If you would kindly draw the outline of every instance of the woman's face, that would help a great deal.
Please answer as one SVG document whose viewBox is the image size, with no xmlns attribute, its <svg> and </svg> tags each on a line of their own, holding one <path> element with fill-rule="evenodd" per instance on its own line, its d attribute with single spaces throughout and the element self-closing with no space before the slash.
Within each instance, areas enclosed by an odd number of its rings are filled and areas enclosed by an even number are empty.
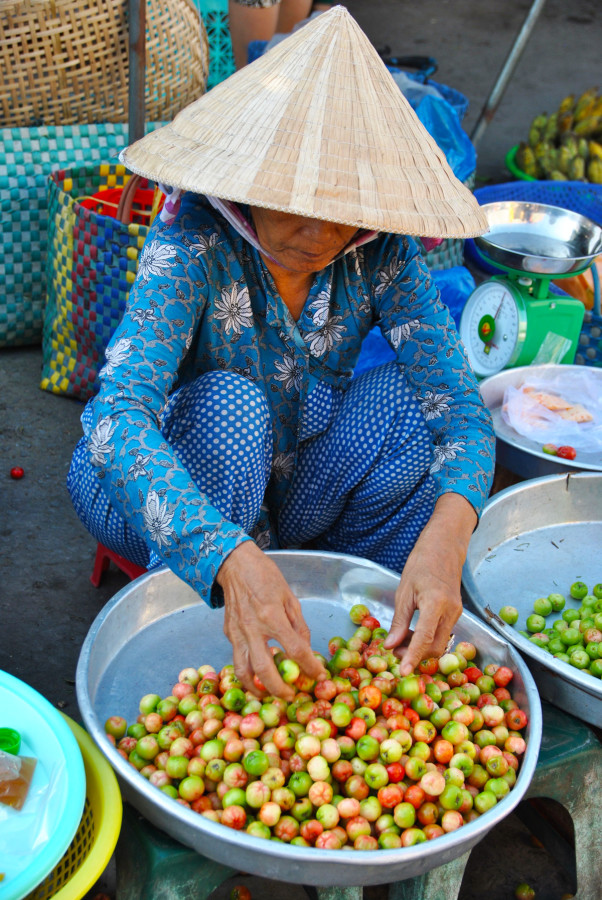
<svg viewBox="0 0 602 900">
<path fill-rule="evenodd" d="M 306 274 L 322 270 L 344 249 L 358 231 L 356 227 L 318 220 L 297 215 L 253 206 L 251 212 L 254 225 L 261 245 L 279 264 L 295 272 Z"/>
</svg>

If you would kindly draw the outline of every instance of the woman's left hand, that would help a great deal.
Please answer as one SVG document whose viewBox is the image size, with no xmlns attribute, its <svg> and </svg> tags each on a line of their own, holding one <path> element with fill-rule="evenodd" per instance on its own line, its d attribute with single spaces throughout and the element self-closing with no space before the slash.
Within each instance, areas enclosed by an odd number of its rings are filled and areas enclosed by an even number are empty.
<svg viewBox="0 0 602 900">
<path fill-rule="evenodd" d="M 414 671 L 420 661 L 429 657 L 439 657 L 444 653 L 454 626 L 462 611 L 461 592 L 461 575 L 470 537 L 477 522 L 477 516 L 471 505 L 460 495 L 448 493 L 438 499 L 432 516 L 417 541 L 405 565 L 395 599 L 395 611 L 389 634 L 384 643 L 386 649 L 396 648 L 396 654 L 402 658 L 401 675 L 407 675 Z M 418 622 L 408 646 L 404 645 L 409 634 L 412 616 L 417 609 L 419 614 Z"/>
</svg>

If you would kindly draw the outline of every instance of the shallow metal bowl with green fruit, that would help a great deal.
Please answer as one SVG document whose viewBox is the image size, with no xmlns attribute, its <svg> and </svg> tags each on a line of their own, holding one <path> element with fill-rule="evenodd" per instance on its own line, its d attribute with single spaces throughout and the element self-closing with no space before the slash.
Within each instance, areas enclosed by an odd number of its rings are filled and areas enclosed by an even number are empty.
<svg viewBox="0 0 602 900">
<path fill-rule="evenodd" d="M 426 842 L 394 849 L 362 850 L 327 850 L 268 840 L 229 828 L 177 803 L 143 778 L 106 738 L 104 724 L 109 716 L 120 715 L 135 722 L 140 698 L 152 690 L 167 696 L 183 667 L 210 664 L 219 669 L 232 661 L 232 648 L 223 633 L 223 610 L 213 610 L 201 603 L 195 593 L 165 567 L 142 576 L 120 591 L 103 609 L 91 627 L 81 651 L 77 672 L 77 697 L 85 726 L 117 773 L 124 796 L 149 821 L 185 845 L 214 860 L 246 872 L 288 882 L 322 886 L 354 886 L 389 883 L 421 875 L 466 853 L 519 804 L 531 782 L 537 761 L 542 733 L 541 706 L 534 680 L 519 653 L 476 617 L 464 612 L 455 629 L 455 641 L 469 641 L 479 649 L 478 660 L 513 669 L 512 695 L 530 719 L 525 732 L 527 746 L 514 786 L 492 809 L 456 830 Z M 364 603 L 385 628 L 391 625 L 398 574 L 362 559 L 337 554 L 280 551 L 270 554 L 299 598 L 312 636 L 312 648 L 328 656 L 328 641 L 337 634 L 348 640 L 355 631 L 349 612 L 355 604 Z"/>
<path fill-rule="evenodd" d="M 569 713 L 597 727 L 602 726 L 602 679 L 556 657 L 519 632 L 527 630 L 527 619 L 534 611 L 534 602 L 556 592 L 566 597 L 565 609 L 579 609 L 580 601 L 570 597 L 570 586 L 579 580 L 591 589 L 602 581 L 602 515 L 600 501 L 602 494 L 602 474 L 576 472 L 563 475 L 551 475 L 526 481 L 498 493 L 489 500 L 470 543 L 463 574 L 463 587 L 467 597 L 467 606 L 485 619 L 495 630 L 524 654 L 542 697 Z M 519 617 L 515 625 L 507 624 L 499 614 L 506 604 L 518 609 Z M 562 616 L 561 612 L 554 612 L 546 617 L 547 626 Z"/>
</svg>

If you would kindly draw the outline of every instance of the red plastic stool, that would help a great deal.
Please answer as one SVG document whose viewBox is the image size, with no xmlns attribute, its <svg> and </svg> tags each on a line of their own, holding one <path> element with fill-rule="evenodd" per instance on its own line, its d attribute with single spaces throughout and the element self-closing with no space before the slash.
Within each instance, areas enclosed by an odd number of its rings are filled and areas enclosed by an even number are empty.
<svg viewBox="0 0 602 900">
<path fill-rule="evenodd" d="M 111 561 L 132 580 L 145 573 L 147 569 L 133 563 L 116 553 L 106 547 L 99 542 L 97 548 L 93 571 L 90 580 L 95 587 L 99 587 L 104 573 L 108 570 Z"/>
</svg>

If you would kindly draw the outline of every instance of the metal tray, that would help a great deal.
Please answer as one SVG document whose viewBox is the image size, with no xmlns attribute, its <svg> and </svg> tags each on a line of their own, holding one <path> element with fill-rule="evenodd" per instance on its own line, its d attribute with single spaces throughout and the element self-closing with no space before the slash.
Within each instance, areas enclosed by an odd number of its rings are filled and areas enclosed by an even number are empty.
<svg viewBox="0 0 602 900">
<path fill-rule="evenodd" d="M 143 576 L 121 590 L 102 610 L 89 631 L 80 654 L 76 679 L 79 707 L 87 729 L 118 775 L 124 797 L 155 825 L 180 842 L 221 863 L 238 866 L 240 870 L 278 880 L 318 886 L 353 886 L 388 883 L 414 877 L 466 853 L 520 802 L 533 776 L 541 740 L 541 707 L 535 683 L 519 653 L 475 616 L 464 613 L 455 628 L 456 638 L 473 641 L 488 661 L 511 666 L 516 671 L 513 692 L 529 716 L 528 746 L 515 787 L 500 803 L 479 819 L 434 841 L 399 850 L 359 851 L 328 851 L 263 840 L 212 822 L 178 805 L 147 782 L 118 754 L 105 737 L 103 723 L 110 714 L 120 714 L 135 720 L 139 698 L 146 692 L 169 693 L 175 675 L 183 666 L 210 663 L 218 667 L 231 661 L 231 647 L 223 633 L 223 610 L 213 610 L 199 602 L 198 596 L 171 572 L 163 567 Z M 386 627 L 391 624 L 398 574 L 353 556 L 312 552 L 275 552 L 270 554 L 300 599 L 315 649 L 327 653 L 328 639 L 335 635 L 350 636 L 354 629 L 347 612 L 355 602 L 365 601 Z"/>
<path fill-rule="evenodd" d="M 576 473 L 542 477 L 505 489 L 489 500 L 470 543 L 463 574 L 463 586 L 468 598 L 468 605 L 525 655 L 541 696 L 562 709 L 593 725 L 602 726 L 602 681 L 554 658 L 517 632 L 525 629 L 526 618 L 533 610 L 534 599 L 558 591 L 567 597 L 567 607 L 580 605 L 569 597 L 570 584 L 581 579 L 590 587 L 602 581 L 602 516 L 600 504 L 602 493 L 602 476 L 596 473 Z M 514 605 L 519 611 L 519 622 L 513 627 L 508 625 L 496 615 L 504 604 Z"/>
<path fill-rule="evenodd" d="M 577 459 L 571 461 L 548 455 L 542 451 L 542 445 L 518 433 L 502 419 L 501 410 L 506 389 L 511 386 L 518 387 L 530 378 L 538 378 L 554 370 L 583 372 L 583 366 L 549 365 L 525 366 L 504 370 L 483 380 L 480 384 L 480 393 L 485 404 L 491 412 L 497 441 L 496 453 L 497 461 L 512 472 L 525 478 L 535 478 L 553 474 L 561 474 L 570 471 L 602 471 L 602 451 L 595 453 L 579 452 Z M 602 393 L 602 369 L 588 368 L 591 375 L 599 381 Z"/>
<path fill-rule="evenodd" d="M 475 244 L 492 261 L 515 270 L 542 275 L 561 275 L 584 271 L 602 251 L 602 228 L 591 220 L 575 212 L 559 207 L 533 202 L 508 200 L 489 203 L 482 206 L 488 220 L 490 230 L 484 235 L 475 237 Z"/>
</svg>

